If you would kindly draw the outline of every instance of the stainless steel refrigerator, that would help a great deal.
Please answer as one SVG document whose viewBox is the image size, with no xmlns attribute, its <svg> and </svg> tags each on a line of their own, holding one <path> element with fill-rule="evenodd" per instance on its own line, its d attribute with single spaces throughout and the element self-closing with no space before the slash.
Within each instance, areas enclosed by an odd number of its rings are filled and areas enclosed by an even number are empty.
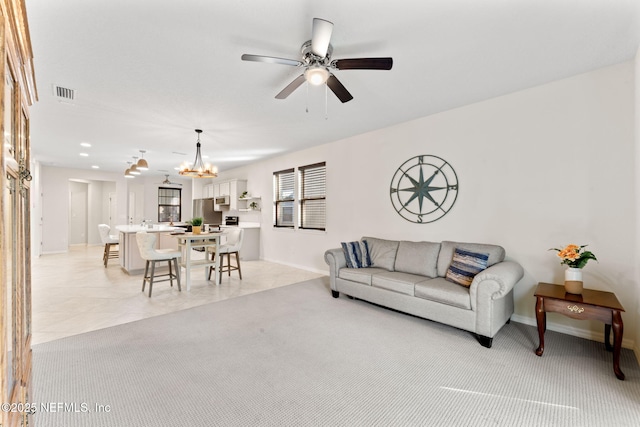
<svg viewBox="0 0 640 427">
<path fill-rule="evenodd" d="M 202 217 L 204 220 L 204 224 L 217 225 L 222 224 L 222 212 L 218 211 L 214 211 L 214 198 L 205 198 L 203 199 L 193 199 L 193 211 L 192 217 Z"/>
</svg>

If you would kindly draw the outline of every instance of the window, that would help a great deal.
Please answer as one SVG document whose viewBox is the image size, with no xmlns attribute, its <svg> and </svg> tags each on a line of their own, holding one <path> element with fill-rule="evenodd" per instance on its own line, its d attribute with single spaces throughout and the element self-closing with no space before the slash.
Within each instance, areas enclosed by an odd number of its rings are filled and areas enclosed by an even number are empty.
<svg viewBox="0 0 640 427">
<path fill-rule="evenodd" d="M 275 227 L 321 230 L 326 230 L 326 162 L 298 167 L 297 171 L 293 168 L 274 173 L 274 206 L 273 215 Z"/>
<path fill-rule="evenodd" d="M 274 185 L 274 226 L 279 227 L 294 228 L 294 221 L 293 217 L 294 207 L 294 169 L 288 169 L 279 172 L 275 172 L 273 181 Z"/>
<path fill-rule="evenodd" d="M 181 189 L 162 187 L 158 187 L 158 222 L 181 222 Z"/>
<path fill-rule="evenodd" d="M 298 168 L 298 179 L 300 195 L 299 196 L 299 228 L 306 229 L 325 230 L 326 216 L 326 167 L 324 162 Z"/>
</svg>

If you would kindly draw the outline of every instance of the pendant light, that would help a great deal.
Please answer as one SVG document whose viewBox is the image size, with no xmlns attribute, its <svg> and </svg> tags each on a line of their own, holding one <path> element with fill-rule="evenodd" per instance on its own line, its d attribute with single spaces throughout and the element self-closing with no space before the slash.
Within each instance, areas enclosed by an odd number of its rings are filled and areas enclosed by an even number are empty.
<svg viewBox="0 0 640 427">
<path fill-rule="evenodd" d="M 142 157 L 145 155 L 143 154 L 147 152 L 144 150 L 139 150 L 141 154 L 141 158 L 138 161 L 136 165 L 137 170 L 146 171 L 149 169 L 147 161 Z"/>
<path fill-rule="evenodd" d="M 132 162 L 127 162 L 127 163 L 129 166 L 126 170 L 124 174 L 124 177 L 127 178 L 134 178 L 136 177 L 132 174 L 131 173 L 131 166 Z"/>
<path fill-rule="evenodd" d="M 200 135 L 203 131 L 199 129 L 195 129 L 197 136 L 196 154 L 194 162 L 191 166 L 186 162 L 181 165 L 179 171 L 179 175 L 189 176 L 193 178 L 213 178 L 217 177 L 217 168 L 209 164 L 204 164 L 201 155 L 201 150 Z"/>
<path fill-rule="evenodd" d="M 129 170 L 131 175 L 139 175 L 142 173 L 137 168 L 136 162 L 137 164 L 137 157 L 135 156 L 133 156 L 134 162 L 133 160 L 132 165 Z"/>
</svg>

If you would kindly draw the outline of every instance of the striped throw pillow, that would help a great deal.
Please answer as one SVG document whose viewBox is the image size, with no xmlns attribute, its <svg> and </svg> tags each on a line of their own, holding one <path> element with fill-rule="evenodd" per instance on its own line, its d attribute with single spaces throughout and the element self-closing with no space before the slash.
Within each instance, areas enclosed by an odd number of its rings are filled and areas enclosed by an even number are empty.
<svg viewBox="0 0 640 427">
<path fill-rule="evenodd" d="M 487 264 L 489 256 L 488 254 L 476 253 L 457 248 L 456 247 L 452 261 L 446 273 L 445 279 L 449 281 L 465 287 L 470 287 L 475 275 L 487 268 Z"/>
<path fill-rule="evenodd" d="M 346 258 L 347 266 L 350 268 L 357 268 L 368 267 L 372 264 L 369 253 L 367 241 L 355 241 L 353 242 L 342 242 L 341 245 Z"/>
</svg>

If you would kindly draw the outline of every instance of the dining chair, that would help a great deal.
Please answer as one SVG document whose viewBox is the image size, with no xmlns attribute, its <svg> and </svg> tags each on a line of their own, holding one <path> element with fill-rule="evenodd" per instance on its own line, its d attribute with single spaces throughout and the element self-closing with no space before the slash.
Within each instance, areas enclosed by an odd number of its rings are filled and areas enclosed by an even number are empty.
<svg viewBox="0 0 640 427">
<path fill-rule="evenodd" d="M 242 277 L 239 253 L 241 249 L 243 241 L 244 229 L 239 227 L 234 227 L 232 228 L 228 228 L 225 234 L 226 238 L 226 242 L 219 246 L 218 252 L 220 259 L 220 266 L 219 270 L 220 280 L 221 280 L 223 272 L 228 272 L 228 275 L 231 276 L 231 271 L 237 270 L 239 274 L 239 277 L 242 281 Z M 236 266 L 231 265 L 231 254 L 235 254 Z M 216 254 L 213 249 L 209 249 L 211 256 L 211 260 L 215 259 Z M 209 267 L 208 281 L 210 280 L 213 269 L 213 267 Z M 224 257 L 226 254 L 227 262 L 226 267 L 224 264 Z"/>
<path fill-rule="evenodd" d="M 101 240 L 104 245 L 103 262 L 106 269 L 108 263 L 108 259 L 114 258 L 118 258 L 119 254 L 119 241 L 118 236 L 110 234 L 110 229 L 109 225 L 105 224 L 99 224 L 98 227 Z"/>
<path fill-rule="evenodd" d="M 143 293 L 145 289 L 146 283 L 149 282 L 149 296 L 151 298 L 153 282 L 169 281 L 173 287 L 173 280 L 176 279 L 179 291 L 181 291 L 180 278 L 180 272 L 177 260 L 181 255 L 180 251 L 172 249 L 156 249 L 155 246 L 157 238 L 157 233 L 148 233 L 144 231 L 136 232 L 136 240 L 141 257 L 146 261 L 142 289 Z M 155 274 L 156 262 L 167 262 L 169 270 L 169 274 Z M 159 277 L 168 277 L 160 280 L 154 280 Z"/>
</svg>

